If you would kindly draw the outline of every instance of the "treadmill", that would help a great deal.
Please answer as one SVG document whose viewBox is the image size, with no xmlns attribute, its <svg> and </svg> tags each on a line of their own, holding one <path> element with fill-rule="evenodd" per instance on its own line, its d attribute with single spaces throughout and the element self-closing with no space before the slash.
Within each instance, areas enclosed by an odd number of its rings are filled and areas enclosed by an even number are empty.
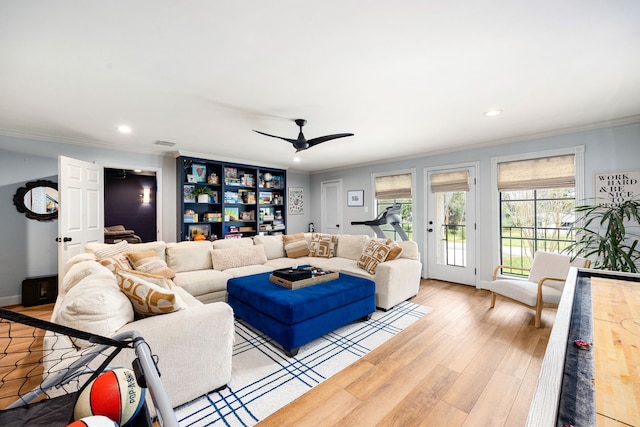
<svg viewBox="0 0 640 427">
<path fill-rule="evenodd" d="M 380 225 L 390 224 L 399 235 L 403 241 L 408 241 L 410 240 L 401 226 L 401 204 L 394 203 L 393 205 L 388 207 L 378 215 L 375 219 L 366 221 L 352 221 L 350 225 L 365 225 L 370 227 L 375 233 L 377 237 L 386 239 L 387 237 L 381 228 Z"/>
</svg>

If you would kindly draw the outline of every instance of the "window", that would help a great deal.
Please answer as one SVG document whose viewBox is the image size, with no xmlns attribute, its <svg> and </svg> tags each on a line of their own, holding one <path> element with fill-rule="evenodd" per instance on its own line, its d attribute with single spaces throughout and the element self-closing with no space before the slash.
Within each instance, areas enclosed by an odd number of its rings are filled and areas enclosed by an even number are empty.
<svg viewBox="0 0 640 427">
<path fill-rule="evenodd" d="M 409 239 L 413 239 L 413 220 L 412 213 L 413 209 L 412 196 L 412 173 L 397 174 L 380 176 L 375 177 L 376 216 L 388 207 L 398 204 L 401 208 L 401 227 L 407 235 Z M 395 240 L 402 240 L 390 224 L 380 226 L 387 236 Z"/>
<path fill-rule="evenodd" d="M 498 182 L 500 213 L 500 230 L 501 264 L 521 268 L 530 268 L 535 250 L 558 253 L 575 240 L 573 229 L 575 202 L 576 200 L 574 154 L 500 163 L 498 165 Z M 506 273 L 523 274 L 519 271 L 504 269 Z"/>
</svg>

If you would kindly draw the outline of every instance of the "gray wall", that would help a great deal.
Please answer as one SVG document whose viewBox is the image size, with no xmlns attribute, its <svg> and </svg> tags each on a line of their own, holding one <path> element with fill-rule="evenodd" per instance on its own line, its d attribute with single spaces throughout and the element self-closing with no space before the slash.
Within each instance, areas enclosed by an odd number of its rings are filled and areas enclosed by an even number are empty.
<svg viewBox="0 0 640 427">
<path fill-rule="evenodd" d="M 420 157 L 345 170 L 314 174 L 310 180 L 312 214 L 310 219 L 319 226 L 321 221 L 320 202 L 320 188 L 323 181 L 341 179 L 343 186 L 343 233 L 350 234 L 368 231 L 364 226 L 351 226 L 349 222 L 369 219 L 374 217 L 372 198 L 373 192 L 371 174 L 416 168 L 416 186 L 414 194 L 414 239 L 418 244 L 424 260 L 429 254 L 425 245 L 425 197 L 424 178 L 425 168 L 444 166 L 472 162 L 479 162 L 477 199 L 478 209 L 477 221 L 479 246 L 478 273 L 480 281 L 489 280 L 495 263 L 494 258 L 496 249 L 488 242 L 495 241 L 498 231 L 493 225 L 492 197 L 497 191 L 491 187 L 491 157 L 531 153 L 585 145 L 585 198 L 593 197 L 593 172 L 640 169 L 640 124 L 632 124 L 529 140 L 425 157 Z M 365 190 L 365 204 L 370 208 L 368 213 L 362 208 L 346 207 L 346 191 L 360 189 Z"/>
<path fill-rule="evenodd" d="M 581 145 L 585 145 L 585 197 L 593 196 L 593 172 L 640 169 L 640 124 L 635 124 L 594 130 L 432 156 L 426 156 L 374 165 L 309 175 L 287 172 L 287 185 L 293 187 L 302 187 L 304 192 L 304 213 L 300 215 L 287 215 L 287 233 L 307 231 L 309 222 L 314 222 L 318 231 L 321 225 L 320 190 L 322 181 L 341 179 L 343 184 L 343 233 L 354 234 L 370 231 L 363 226 L 351 226 L 349 222 L 370 219 L 373 215 L 371 174 L 416 168 L 416 185 L 414 209 L 415 223 L 415 238 L 424 256 L 428 256 L 424 242 L 424 214 L 425 204 L 423 176 L 426 168 L 478 161 L 478 238 L 483 243 L 481 249 L 493 239 L 492 218 L 491 157 L 534 152 Z M 0 136 L 0 306 L 20 303 L 21 281 L 26 277 L 56 273 L 57 246 L 54 240 L 57 235 L 57 220 L 47 223 L 30 220 L 18 213 L 11 201 L 16 189 L 28 181 L 39 179 L 57 180 L 57 156 L 62 155 L 109 166 L 135 166 L 157 168 L 162 170 L 162 237 L 166 241 L 176 241 L 176 196 L 175 159 L 169 156 L 127 153 L 107 149 L 32 140 L 6 136 Z M 491 250 L 481 250 L 478 262 L 480 280 L 489 279 L 493 266 L 493 254 Z M 347 190 L 364 190 L 367 213 L 363 207 L 346 207 L 346 194 Z"/>
</svg>

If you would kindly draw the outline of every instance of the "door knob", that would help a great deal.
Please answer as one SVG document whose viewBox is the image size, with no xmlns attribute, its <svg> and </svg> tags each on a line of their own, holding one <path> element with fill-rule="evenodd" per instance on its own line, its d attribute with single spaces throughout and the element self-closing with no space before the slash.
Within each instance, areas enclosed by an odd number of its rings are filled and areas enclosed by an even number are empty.
<svg viewBox="0 0 640 427">
<path fill-rule="evenodd" d="M 431 232 L 433 232 L 433 230 L 434 229 L 430 228 L 426 231 Z"/>
<path fill-rule="evenodd" d="M 68 237 L 61 238 L 59 237 L 54 240 L 57 242 L 67 242 L 72 241 L 72 238 Z"/>
<path fill-rule="evenodd" d="M 336 228 L 339 228 L 341 226 L 338 224 L 336 224 Z"/>
</svg>

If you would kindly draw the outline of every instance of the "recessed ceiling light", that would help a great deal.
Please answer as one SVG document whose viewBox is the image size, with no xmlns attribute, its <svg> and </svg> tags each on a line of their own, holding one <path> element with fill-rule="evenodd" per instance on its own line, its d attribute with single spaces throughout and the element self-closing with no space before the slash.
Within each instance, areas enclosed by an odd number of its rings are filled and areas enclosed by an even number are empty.
<svg viewBox="0 0 640 427">
<path fill-rule="evenodd" d="M 121 125 L 119 126 L 118 127 L 118 131 L 121 133 L 126 134 L 130 134 L 132 131 L 131 127 L 127 125 Z"/>
<path fill-rule="evenodd" d="M 484 112 L 484 115 L 487 117 L 493 117 L 499 115 L 504 111 L 500 109 L 493 109 L 495 110 L 491 110 Z"/>
<path fill-rule="evenodd" d="M 294 157 L 293 160 L 295 162 L 299 162 L 301 161 L 300 157 Z"/>
</svg>

